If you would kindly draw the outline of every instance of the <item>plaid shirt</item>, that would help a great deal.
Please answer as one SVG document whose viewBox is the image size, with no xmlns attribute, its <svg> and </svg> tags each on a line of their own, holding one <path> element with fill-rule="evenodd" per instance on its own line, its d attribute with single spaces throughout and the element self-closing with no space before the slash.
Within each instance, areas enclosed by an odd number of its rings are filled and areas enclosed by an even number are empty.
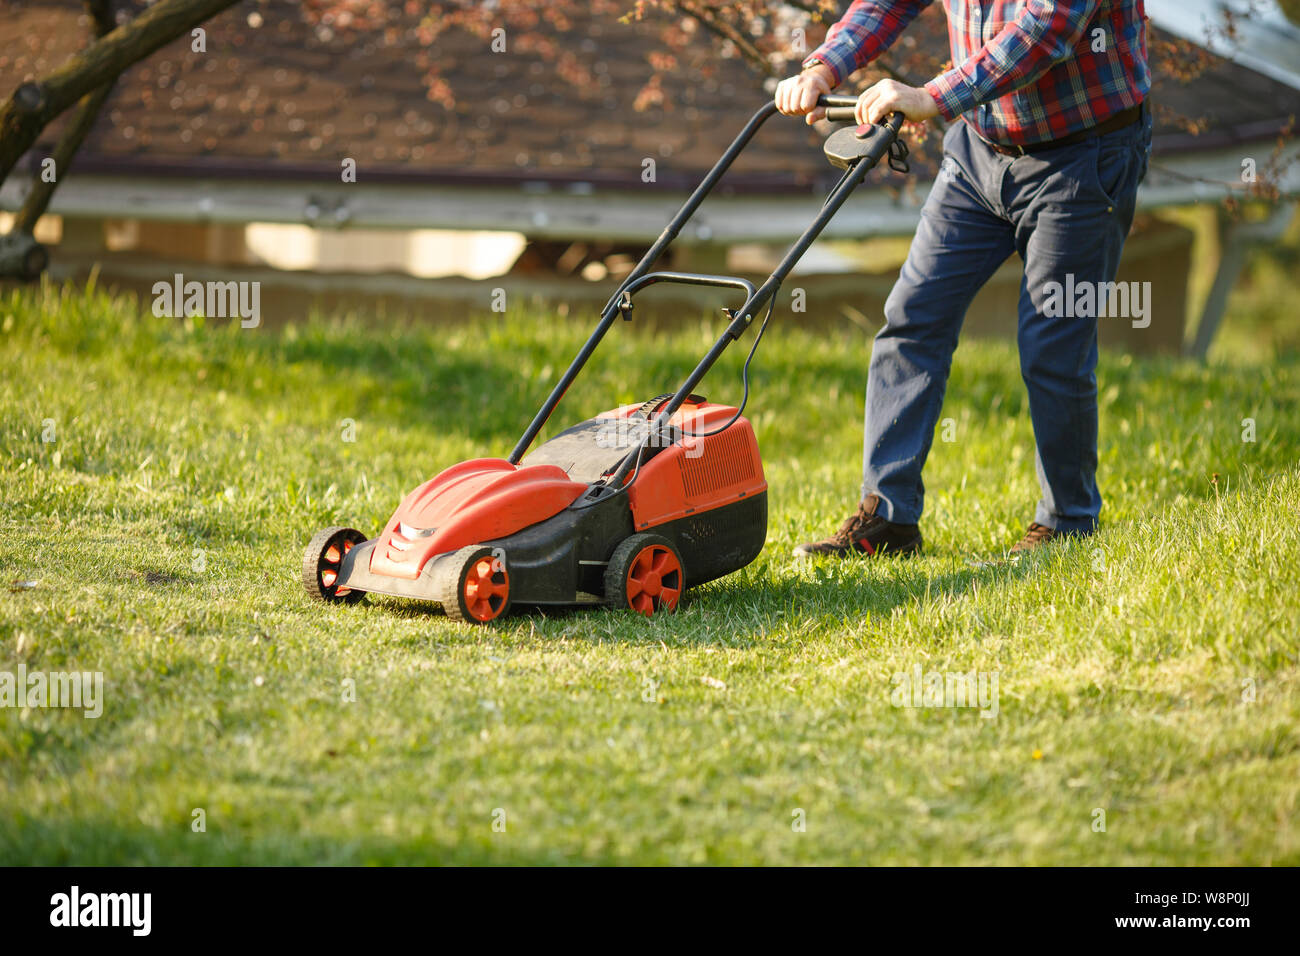
<svg viewBox="0 0 1300 956">
<path fill-rule="evenodd" d="M 1006 145 L 1024 145 L 1053 140 L 1094 125 L 1144 99 L 1150 87 L 1143 0 L 945 0 L 953 67 L 925 84 L 945 119 L 963 118 L 985 139 Z M 825 64 L 834 73 L 836 85 L 883 53 L 931 0 L 854 0 L 846 14 L 829 29 L 825 43 L 808 58 Z"/>
</svg>

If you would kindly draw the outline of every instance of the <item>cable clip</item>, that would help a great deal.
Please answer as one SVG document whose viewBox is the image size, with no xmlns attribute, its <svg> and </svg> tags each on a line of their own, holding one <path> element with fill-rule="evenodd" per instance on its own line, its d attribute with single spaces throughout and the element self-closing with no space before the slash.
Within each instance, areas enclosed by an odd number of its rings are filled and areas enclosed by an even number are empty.
<svg viewBox="0 0 1300 956">
<path fill-rule="evenodd" d="M 634 307 L 632 302 L 631 293 L 627 291 L 624 291 L 618 303 L 617 308 L 621 316 L 624 321 L 631 321 Z"/>
<path fill-rule="evenodd" d="M 730 321 L 731 320 L 726 333 L 733 341 L 739 339 L 749 327 L 751 319 L 748 315 L 740 315 L 740 310 L 735 310 L 723 307 L 722 311 Z"/>
</svg>

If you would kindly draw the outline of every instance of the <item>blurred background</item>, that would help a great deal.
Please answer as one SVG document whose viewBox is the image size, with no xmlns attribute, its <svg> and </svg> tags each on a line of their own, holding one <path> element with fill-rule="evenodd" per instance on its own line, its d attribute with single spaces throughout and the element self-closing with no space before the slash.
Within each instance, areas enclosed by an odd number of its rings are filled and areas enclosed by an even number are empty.
<svg viewBox="0 0 1300 956">
<path fill-rule="evenodd" d="M 274 324 L 316 311 L 414 315 L 449 321 L 490 307 L 495 295 L 528 300 L 561 317 L 600 305 L 776 83 L 818 45 L 847 2 L 520 2 L 448 3 L 248 0 L 244 2 L 5 0 L 0 7 L 0 95 L 9 113 L 0 126 L 13 162 L 0 168 L 0 282 L 15 284 L 42 274 L 140 292 L 171 278 L 261 281 L 263 321 Z M 1222 341 L 1263 358 L 1300 344 L 1295 275 L 1300 267 L 1295 122 L 1300 110 L 1300 31 L 1296 1 L 1150 0 L 1147 4 L 1156 127 L 1153 161 L 1119 279 L 1152 282 L 1152 323 L 1103 322 L 1103 344 L 1141 353 L 1206 354 Z M 812 217 L 836 174 L 818 149 L 825 132 L 779 116 L 767 126 L 671 251 L 672 268 L 763 275 Z M 791 321 L 875 326 L 932 179 L 940 130 L 912 130 L 912 173 L 878 170 L 831 225 L 788 285 L 805 289 L 814 305 Z M 938 3 L 928 8 L 884 61 L 854 78 L 863 87 L 888 74 L 918 84 L 941 70 L 948 57 L 944 14 Z M 95 36 L 124 30 L 157 50 L 88 87 L 72 107 L 23 127 L 24 102 L 45 106 L 68 79 L 95 67 Z M 981 294 L 966 323 L 975 334 L 1005 336 L 1014 330 L 1020 263 L 1012 259 Z M 717 305 L 678 286 L 653 296 L 658 320 Z"/>
</svg>

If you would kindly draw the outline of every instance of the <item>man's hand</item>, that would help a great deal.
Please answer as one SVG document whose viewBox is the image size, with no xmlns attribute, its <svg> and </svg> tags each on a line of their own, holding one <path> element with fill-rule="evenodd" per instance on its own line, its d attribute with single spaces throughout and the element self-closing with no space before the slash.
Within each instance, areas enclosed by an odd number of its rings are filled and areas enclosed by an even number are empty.
<svg viewBox="0 0 1300 956">
<path fill-rule="evenodd" d="M 861 93 L 855 107 L 855 115 L 859 124 L 880 123 L 892 112 L 900 110 L 909 121 L 922 122 L 939 114 L 938 105 L 928 91 L 923 88 L 909 86 L 891 79 L 883 79 Z"/>
<path fill-rule="evenodd" d="M 832 92 L 833 76 L 829 68 L 819 63 L 805 70 L 798 75 L 782 81 L 778 86 L 775 94 L 774 101 L 779 111 L 784 114 L 793 116 L 806 115 L 806 122 L 810 125 L 825 116 L 825 110 L 817 105 L 817 101 L 820 96 Z"/>
</svg>

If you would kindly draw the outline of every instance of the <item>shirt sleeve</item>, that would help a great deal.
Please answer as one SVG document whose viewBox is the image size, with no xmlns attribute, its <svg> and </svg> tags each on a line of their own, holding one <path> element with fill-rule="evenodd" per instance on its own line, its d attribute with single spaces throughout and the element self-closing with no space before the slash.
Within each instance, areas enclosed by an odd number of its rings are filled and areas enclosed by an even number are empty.
<svg viewBox="0 0 1300 956">
<path fill-rule="evenodd" d="M 906 27 L 933 0 L 854 0 L 843 17 L 828 30 L 825 42 L 804 61 L 805 65 L 810 61 L 820 62 L 829 68 L 834 75 L 836 87 L 852 73 L 865 66 L 886 50 Z"/>
<path fill-rule="evenodd" d="M 983 103 L 990 102 L 1036 80 L 1053 65 L 1071 54 L 1098 7 L 1100 0 L 1029 0 L 1021 13 L 968 59 L 927 83 L 925 88 L 935 100 L 942 115 L 951 120 Z"/>
</svg>

